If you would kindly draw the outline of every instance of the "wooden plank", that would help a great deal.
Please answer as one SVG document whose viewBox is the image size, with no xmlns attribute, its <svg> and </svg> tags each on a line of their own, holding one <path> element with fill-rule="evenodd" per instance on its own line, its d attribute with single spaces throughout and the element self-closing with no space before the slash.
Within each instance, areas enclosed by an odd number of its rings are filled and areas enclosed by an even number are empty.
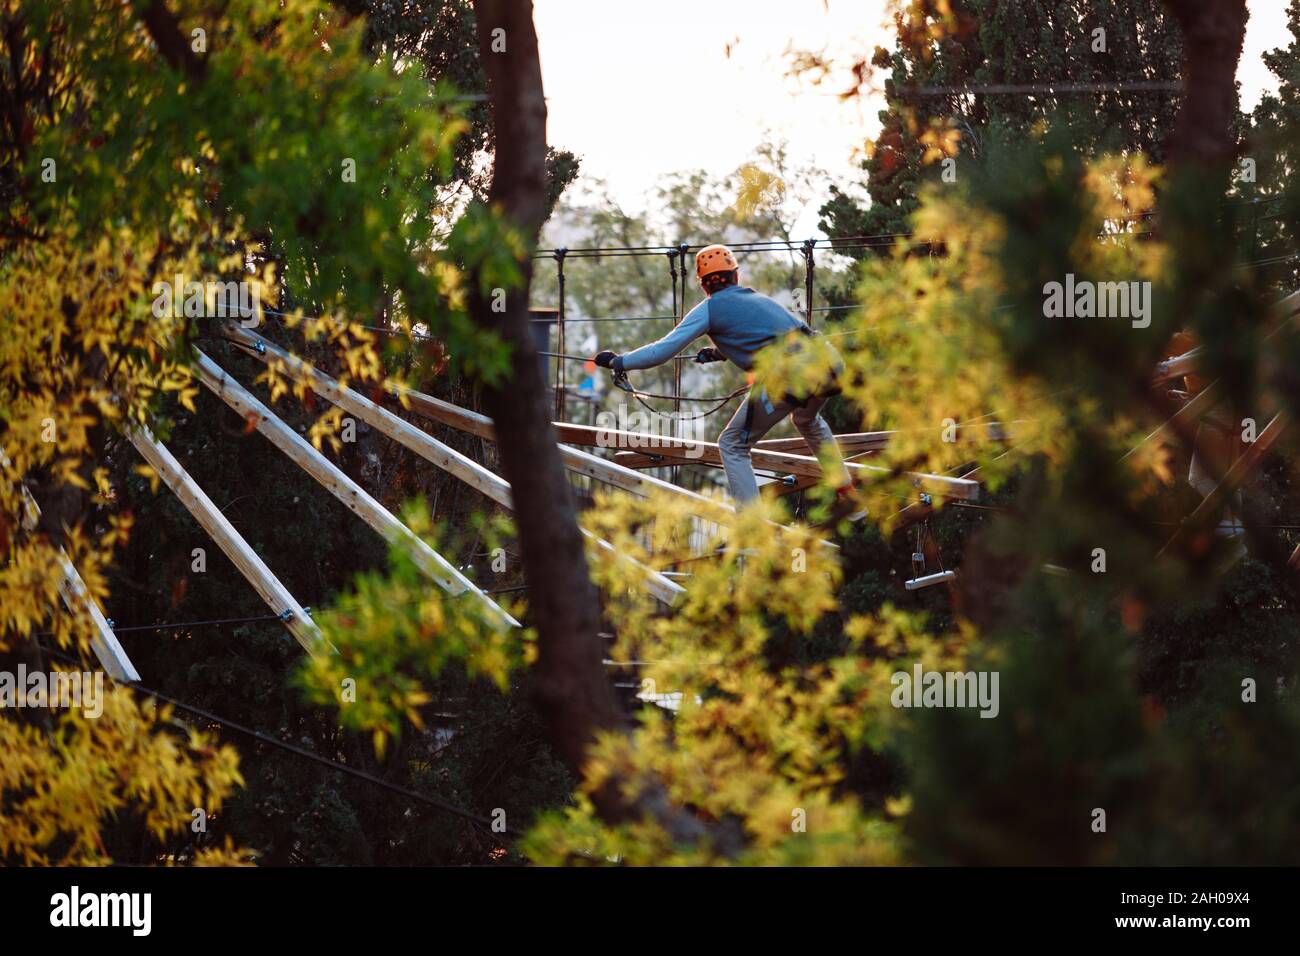
<svg viewBox="0 0 1300 956">
<path fill-rule="evenodd" d="M 1160 384 L 1172 379 L 1183 376 L 1198 369 L 1200 361 L 1205 354 L 1204 346 L 1199 345 L 1189 351 L 1165 360 L 1157 364 L 1153 379 L 1153 384 Z M 1269 310 L 1273 321 L 1279 324 L 1265 335 L 1266 343 L 1289 326 L 1291 320 L 1300 309 L 1300 291 L 1288 295 L 1274 303 Z"/>
<path fill-rule="evenodd" d="M 670 464 L 698 463 L 722 466 L 721 453 L 716 443 L 696 441 L 567 423 L 554 423 L 559 441 L 569 444 L 626 450 L 644 454 L 661 454 L 674 459 Z M 490 418 L 413 390 L 392 389 L 392 394 L 405 398 L 413 410 L 440 422 L 489 440 L 495 437 Z M 756 449 L 750 454 L 754 467 L 817 478 L 822 474 L 816 457 Z M 918 484 L 949 497 L 973 500 L 980 496 L 979 482 L 936 475 L 909 472 Z M 888 469 L 845 462 L 848 469 L 887 474 Z M 866 442 L 879 441 L 885 433 L 860 433 Z M 663 482 L 666 489 L 685 490 Z M 802 442 L 802 438 L 788 440 Z"/>
<path fill-rule="evenodd" d="M 655 491 L 689 500 L 695 514 L 712 521 L 727 521 L 735 517 L 736 507 L 719 499 L 704 495 L 623 466 L 604 458 L 581 450 L 560 445 L 559 449 L 564 466 L 572 471 L 647 498 Z M 463 427 L 467 431 L 489 440 L 496 440 L 491 418 L 412 390 L 402 392 L 407 398 L 413 411 L 425 414 L 453 427 Z M 839 549 L 833 542 L 820 541 L 822 548 Z M 773 523 L 774 528 L 785 531 L 784 526 Z M 558 430 L 568 427 L 561 423 Z"/>
<path fill-rule="evenodd" d="M 1209 412 L 1218 402 L 1217 390 L 1218 380 L 1205 387 L 1165 422 L 1142 439 L 1119 459 L 1121 463 L 1141 447 L 1177 423 L 1189 422 Z"/>
<path fill-rule="evenodd" d="M 476 412 L 412 389 L 390 386 L 388 390 L 390 394 L 406 403 L 413 410 L 422 416 L 495 443 L 494 425 L 491 418 L 481 413 Z"/>
<path fill-rule="evenodd" d="M 872 432 L 845 433 L 834 436 L 843 455 L 856 457 L 880 451 L 887 447 L 896 435 L 897 431 L 876 431 Z M 961 443 L 984 440 L 1000 442 L 1010 440 L 1012 433 L 1010 426 L 1016 423 L 994 422 L 956 427 L 955 441 Z M 807 444 L 802 436 L 785 438 L 760 440 L 754 447 L 762 450 L 802 454 L 807 453 Z M 944 429 L 934 428 L 935 433 L 941 433 Z"/>
<path fill-rule="evenodd" d="M 652 455 L 626 451 L 622 452 L 616 452 L 611 460 L 615 463 L 624 467 L 636 469 L 662 467 L 674 464 L 680 464 L 682 460 L 656 454 Z"/>
<path fill-rule="evenodd" d="M 168 450 L 144 426 L 134 426 L 127 429 L 128 438 L 196 520 L 240 571 L 275 614 L 280 615 L 289 631 L 308 652 L 318 655 L 332 650 L 315 624 L 290 593 Z"/>
<path fill-rule="evenodd" d="M 560 452 L 566 468 L 644 496 L 654 489 L 689 499 L 711 515 L 722 511 L 734 516 L 734 507 L 717 500 L 646 475 L 589 453 L 560 445 Z M 496 440 L 493 423 L 489 417 L 411 389 L 393 390 L 393 394 L 404 398 L 412 410 L 426 417 L 490 441 Z M 560 442 L 566 441 L 568 436 L 585 437 L 584 426 L 571 426 L 566 423 L 555 423 Z"/>
<path fill-rule="evenodd" d="M 453 595 L 469 593 L 484 606 L 492 620 L 502 627 L 518 627 L 519 623 L 476 586 L 458 569 L 416 535 L 362 488 L 201 351 L 196 349 L 200 379 L 204 385 L 244 418 L 294 462 L 387 540 L 401 542 L 419 569 L 445 591 Z"/>
<path fill-rule="evenodd" d="M 1184 376 L 1196 370 L 1203 352 L 1203 346 L 1198 346 L 1185 353 L 1172 357 L 1157 364 L 1153 382 L 1158 384 Z"/>
<path fill-rule="evenodd" d="M 909 591 L 927 588 L 935 585 L 952 581 L 956 578 L 956 571 L 947 570 L 916 578 L 905 581 L 905 589 Z"/>
<path fill-rule="evenodd" d="M 411 389 L 391 388 L 390 393 L 399 398 L 404 395 L 412 409 L 431 419 L 488 440 L 494 440 L 493 426 L 489 417 Z M 876 431 L 836 435 L 837 443 L 844 455 L 855 455 L 867 450 L 883 449 L 897 432 L 891 431 Z M 592 446 L 592 427 L 563 422 L 553 422 L 559 442 Z M 804 454 L 808 446 L 802 437 L 759 440 L 755 446 L 758 450 Z M 662 454 L 666 457 L 684 457 L 680 452 L 689 450 L 689 444 L 677 440 L 669 447 L 658 446 L 641 454 Z M 1005 440 L 1010 436 L 1002 423 L 992 422 L 980 427 L 991 440 Z M 626 432 L 621 434 L 638 435 L 642 433 Z M 969 427 L 958 431 L 972 431 Z"/>
<path fill-rule="evenodd" d="M 573 471 L 643 496 L 655 490 L 686 498 L 710 515 L 721 513 L 734 516 L 734 507 L 720 501 L 627 468 L 589 453 L 561 445 L 560 450 L 565 466 Z M 407 389 L 394 394 L 404 395 L 412 410 L 420 414 L 490 441 L 495 441 L 495 433 L 492 421 L 489 417 L 413 390 Z M 562 437 L 568 429 L 565 423 L 559 423 L 557 430 Z"/>
<path fill-rule="evenodd" d="M 895 433 L 891 431 L 847 433 L 834 436 L 843 455 L 857 454 L 866 451 L 879 451 L 887 446 Z M 788 437 L 790 438 L 762 439 L 754 445 L 758 450 L 803 454 L 808 451 L 807 442 L 801 437 Z"/>
<path fill-rule="evenodd" d="M 668 493 L 690 501 L 698 514 L 716 520 L 726 520 L 734 517 L 736 512 L 735 506 L 715 498 L 677 486 L 658 478 L 622 466 L 590 453 L 577 449 L 560 446 L 561 456 L 566 468 L 646 498 L 654 492 Z"/>
<path fill-rule="evenodd" d="M 115 635 L 98 603 L 92 599 L 84 582 L 64 549 L 59 546 L 57 554 L 62 576 L 58 587 L 61 598 L 70 613 L 88 615 L 92 625 L 91 648 L 104 670 L 114 681 L 132 682 L 140 680 L 139 674 Z M 35 527 L 40 516 L 39 505 L 26 487 L 19 485 L 24 504 L 23 526 L 29 530 Z M 0 450 L 0 466 L 8 467 L 9 461 L 4 452 Z"/>
<path fill-rule="evenodd" d="M 1289 424 L 1289 418 L 1285 412 L 1279 412 L 1270 421 L 1256 439 L 1233 463 L 1218 484 L 1183 521 L 1179 529 L 1160 551 L 1158 556 L 1164 554 L 1187 529 L 1198 527 L 1236 491 L 1260 465 L 1269 449 L 1277 440 Z"/>
<path fill-rule="evenodd" d="M 562 441 L 589 446 L 641 452 L 670 454 L 694 463 L 721 465 L 721 451 L 715 442 L 696 441 L 589 426 L 568 425 L 568 437 L 561 436 Z M 816 457 L 756 449 L 751 452 L 751 460 L 755 468 L 820 478 L 821 470 Z M 980 494 L 980 484 L 976 481 L 918 472 L 907 471 L 914 485 L 932 493 L 963 500 L 977 500 Z M 873 476 L 891 474 L 887 468 L 845 461 L 845 468 L 851 473 Z"/>
<path fill-rule="evenodd" d="M 760 486 L 760 492 L 779 498 L 805 490 L 816 485 L 820 479 L 806 476 L 790 476 L 794 480 L 789 483 L 782 481 L 775 481 Z"/>
<path fill-rule="evenodd" d="M 506 509 L 513 510 L 510 486 L 504 479 L 391 412 L 342 385 L 329 376 L 253 332 L 228 321 L 221 326 L 227 338 L 264 362 L 274 359 L 282 363 L 291 375 L 304 381 L 318 394 L 364 421 L 417 454 L 473 487 Z M 642 571 L 643 583 L 649 593 L 672 606 L 686 590 L 652 569 L 618 552 L 609 543 L 579 529 L 602 550 Z"/>
<path fill-rule="evenodd" d="M 91 599 L 85 584 L 64 549 L 59 548 L 59 557 L 63 578 L 59 586 L 60 595 L 71 612 L 89 615 L 94 628 L 91 640 L 92 650 L 110 677 L 119 682 L 134 682 L 140 680 L 140 676 L 113 631 L 97 602 Z"/>
</svg>

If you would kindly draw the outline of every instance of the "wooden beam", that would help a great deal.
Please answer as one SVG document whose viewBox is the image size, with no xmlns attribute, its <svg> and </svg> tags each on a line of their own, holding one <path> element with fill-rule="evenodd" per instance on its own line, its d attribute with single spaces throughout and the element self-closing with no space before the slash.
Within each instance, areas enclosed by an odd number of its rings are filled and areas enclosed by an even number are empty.
<svg viewBox="0 0 1300 956">
<path fill-rule="evenodd" d="M 91 599 L 85 584 L 64 549 L 60 547 L 59 556 L 63 577 L 58 589 L 67 607 L 74 613 L 80 612 L 88 615 L 93 625 L 91 641 L 92 650 L 110 677 L 119 682 L 134 682 L 140 680 L 140 676 L 113 631 L 97 602 Z"/>
<path fill-rule="evenodd" d="M 506 509 L 513 510 L 510 486 L 504 479 L 391 412 L 342 385 L 321 371 L 251 331 L 227 321 L 221 327 L 227 338 L 264 362 L 274 359 L 282 364 L 292 376 L 306 382 L 318 394 L 364 421 L 417 454 L 473 487 Z M 643 573 L 643 582 L 648 592 L 665 603 L 673 605 L 686 590 L 652 569 L 616 551 L 613 546 L 582 529 L 584 534 L 603 550 L 633 565 Z"/>
<path fill-rule="evenodd" d="M 1203 346 L 1198 346 L 1185 353 L 1172 357 L 1157 364 L 1153 380 L 1156 385 L 1195 371 L 1203 352 Z"/>
<path fill-rule="evenodd" d="M 834 436 L 843 455 L 855 457 L 883 450 L 897 436 L 897 431 L 876 431 L 872 432 L 846 433 Z M 988 422 L 975 425 L 960 426 L 956 428 L 955 441 L 963 443 L 982 440 L 995 441 L 1007 441 L 1013 436 L 1009 426 L 1016 423 Z M 803 454 L 807 452 L 807 442 L 801 437 L 759 440 L 754 447 L 761 450 Z M 944 429 L 934 428 L 935 433 L 940 433 Z"/>
<path fill-rule="evenodd" d="M 714 520 L 734 518 L 736 511 L 735 507 L 723 501 L 677 486 L 658 478 L 625 467 L 590 453 L 578 449 L 559 446 L 566 468 L 646 498 L 654 491 L 668 493 L 691 502 L 697 513 Z"/>
<path fill-rule="evenodd" d="M 736 507 L 719 499 L 686 489 L 587 452 L 560 445 L 561 458 L 567 469 L 643 497 L 649 497 L 654 491 L 689 500 L 695 514 L 712 521 L 727 521 L 735 517 Z M 413 390 L 394 391 L 395 395 L 405 395 L 413 411 L 488 440 L 496 441 L 491 418 Z M 822 540 L 820 546 L 837 550 L 838 546 L 831 542 Z M 559 423 L 560 428 L 583 428 L 587 426 L 569 426 Z M 785 530 L 784 526 L 773 523 L 774 529 Z"/>
<path fill-rule="evenodd" d="M 561 446 L 560 451 L 566 467 L 575 472 L 643 496 L 657 490 L 688 499 L 708 516 L 734 516 L 735 508 L 723 502 L 638 472 L 587 452 Z M 400 391 L 394 390 L 394 394 L 404 395 L 413 411 L 489 441 L 496 441 L 493 423 L 489 417 L 410 389 Z"/>
<path fill-rule="evenodd" d="M 637 469 L 663 467 L 681 463 L 681 459 L 671 458 L 667 456 L 655 454 L 645 454 L 627 451 L 616 452 L 611 460 L 616 464 L 629 468 Z"/>
<path fill-rule="evenodd" d="M 412 389 L 389 386 L 388 393 L 404 402 L 413 410 L 424 417 L 486 440 L 495 442 L 496 438 L 493 423 L 489 416 L 476 412 Z"/>
<path fill-rule="evenodd" d="M 560 441 L 569 444 L 625 450 L 648 454 L 663 454 L 674 459 L 672 465 L 685 462 L 722 465 L 721 454 L 716 442 L 695 441 L 567 423 L 554 423 Z M 488 440 L 496 440 L 490 418 L 413 390 L 393 388 L 390 393 L 407 401 L 412 409 L 427 417 Z M 750 456 L 755 467 L 817 478 L 821 476 L 821 469 L 815 457 L 756 448 Z M 947 497 L 972 500 L 979 498 L 980 486 L 978 482 L 944 476 L 908 472 L 917 484 Z M 888 469 L 846 462 L 847 469 L 888 474 Z M 890 433 L 860 433 L 863 444 L 878 441 Z M 685 492 L 676 486 L 661 482 L 668 489 Z"/>
<path fill-rule="evenodd" d="M 721 452 L 716 442 L 696 441 L 589 426 L 569 425 L 567 435 L 561 435 L 561 441 L 589 446 L 668 455 L 694 463 L 722 465 Z M 756 468 L 812 477 L 821 477 L 821 469 L 816 457 L 756 449 L 751 452 L 751 461 Z M 914 485 L 932 493 L 963 500 L 977 500 L 980 494 L 980 482 L 940 475 L 907 471 Z M 891 474 L 888 468 L 845 462 L 845 467 L 850 473 L 877 476 Z"/>
<path fill-rule="evenodd" d="M 307 473 L 387 540 L 401 542 L 418 568 L 441 588 L 452 595 L 471 594 L 485 609 L 492 620 L 502 627 L 518 627 L 519 623 L 476 586 L 458 569 L 416 535 L 362 488 L 201 351 L 196 350 L 200 379 L 206 387 L 224 401 Z"/>
<path fill-rule="evenodd" d="M 1218 402 L 1217 388 L 1218 380 L 1205 387 L 1166 421 L 1142 439 L 1119 459 L 1121 463 L 1141 447 L 1175 424 L 1187 422 L 1197 418 L 1210 411 Z"/>
<path fill-rule="evenodd" d="M 58 587 L 61 599 L 72 614 L 85 614 L 92 623 L 91 648 L 106 673 L 113 679 L 120 682 L 137 682 L 141 677 L 121 645 L 98 604 L 91 596 L 83 580 L 64 549 L 61 545 L 56 552 L 62 576 Z M 19 485 L 24 504 L 23 525 L 29 530 L 35 527 L 40 516 L 39 505 L 26 487 Z M 0 466 L 7 467 L 10 459 L 0 450 Z"/>
<path fill-rule="evenodd" d="M 834 437 L 843 455 L 857 454 L 866 451 L 879 451 L 887 446 L 895 433 L 890 431 L 839 434 Z M 806 441 L 801 437 L 763 439 L 755 444 L 755 448 L 760 450 L 801 454 L 806 453 L 808 449 Z"/>
<path fill-rule="evenodd" d="M 488 440 L 495 440 L 492 422 L 489 417 L 414 390 L 392 387 L 389 393 L 400 399 L 404 396 L 412 409 L 431 419 Z M 836 441 L 844 455 L 856 455 L 865 451 L 883 449 L 897 432 L 891 431 L 837 434 Z M 561 443 L 590 446 L 595 444 L 592 439 L 593 427 L 564 422 L 552 422 Z M 802 454 L 808 450 L 803 437 L 759 440 L 754 447 L 758 450 Z M 668 448 L 661 444 L 642 454 L 662 454 L 666 457 L 687 457 L 681 452 L 690 452 L 690 443 L 678 440 Z M 1010 436 L 1002 423 L 992 422 L 981 426 L 991 440 L 1005 440 Z M 974 431 L 973 425 L 958 433 Z M 620 432 L 626 435 L 640 435 L 633 432 Z M 638 462 L 634 467 L 646 467 Z M 699 459 L 686 458 L 691 462 Z"/>
<path fill-rule="evenodd" d="M 331 649 L 316 625 L 284 586 L 169 451 L 144 426 L 133 426 L 127 429 L 127 437 L 197 521 L 245 577 L 275 614 L 280 615 L 289 631 L 307 651 L 313 654 L 327 653 Z"/>
<path fill-rule="evenodd" d="M 1285 412 L 1279 412 L 1270 421 L 1256 439 L 1231 465 L 1219 483 L 1183 521 L 1178 530 L 1157 555 L 1163 555 L 1179 538 L 1186 530 L 1198 527 L 1236 491 L 1260 465 L 1268 451 L 1289 424 L 1289 418 Z"/>
<path fill-rule="evenodd" d="M 1157 364 L 1153 378 L 1153 384 L 1161 384 L 1171 379 L 1180 377 L 1197 370 L 1201 360 L 1205 354 L 1204 346 L 1197 346 L 1184 353 L 1171 357 Z M 1265 336 L 1265 342 L 1269 341 L 1289 326 L 1291 320 L 1300 310 L 1300 291 L 1288 295 L 1274 303 L 1269 310 L 1273 322 L 1278 323 Z"/>
<path fill-rule="evenodd" d="M 770 482 L 760 486 L 760 493 L 766 493 L 773 497 L 779 498 L 805 490 L 816 485 L 820 479 L 806 476 L 790 476 L 792 481 L 788 483 L 781 481 Z"/>
</svg>

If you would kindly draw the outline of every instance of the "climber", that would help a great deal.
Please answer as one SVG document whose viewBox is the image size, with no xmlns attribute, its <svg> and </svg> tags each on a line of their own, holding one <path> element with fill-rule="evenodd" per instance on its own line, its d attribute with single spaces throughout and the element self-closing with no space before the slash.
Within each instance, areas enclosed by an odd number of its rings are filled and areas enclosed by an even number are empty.
<svg viewBox="0 0 1300 956">
<path fill-rule="evenodd" d="M 708 335 L 715 347 L 701 349 L 693 359 L 698 363 L 729 360 L 747 372 L 752 371 L 756 354 L 768 345 L 795 332 L 809 337 L 817 334 L 772 298 L 740 285 L 738 264 L 730 248 L 716 244 L 704 247 L 696 256 L 697 279 L 706 296 L 671 332 L 659 340 L 621 355 L 607 349 L 594 356 L 596 364 L 619 373 L 658 366 L 674 358 L 681 350 L 701 335 Z M 766 433 L 788 415 L 815 457 L 824 450 L 841 472 L 840 498 L 846 497 L 851 488 L 843 474 L 842 462 L 832 431 L 819 413 L 825 401 L 839 390 L 833 378 L 842 365 L 835 354 L 836 365 L 830 380 L 809 395 L 770 396 L 766 388 L 756 384 L 719 437 L 718 442 L 730 492 L 739 504 L 749 503 L 760 495 L 751 462 L 751 449 Z"/>
<path fill-rule="evenodd" d="M 1190 460 L 1187 482 L 1204 498 L 1215 491 L 1219 483 L 1215 476 L 1225 474 L 1230 466 L 1243 452 L 1239 430 L 1234 426 L 1234 416 L 1221 406 L 1203 413 L 1199 421 Z M 1231 495 L 1215 534 L 1227 538 L 1239 538 L 1246 533 L 1239 515 L 1243 505 L 1242 490 L 1237 488 Z M 1187 404 L 1208 386 L 1203 376 L 1190 372 L 1182 377 L 1182 388 L 1169 388 L 1167 397 L 1180 404 Z M 1201 344 L 1193 331 L 1182 330 L 1175 333 L 1166 349 L 1166 360 L 1190 352 Z M 1244 553 L 1244 541 L 1238 541 L 1239 550 Z"/>
</svg>

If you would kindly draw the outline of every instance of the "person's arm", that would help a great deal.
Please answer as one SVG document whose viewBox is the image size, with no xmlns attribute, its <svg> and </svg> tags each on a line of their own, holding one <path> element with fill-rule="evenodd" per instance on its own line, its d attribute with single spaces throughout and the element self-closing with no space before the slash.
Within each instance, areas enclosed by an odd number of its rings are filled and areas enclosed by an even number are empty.
<svg viewBox="0 0 1300 956">
<path fill-rule="evenodd" d="M 672 331 L 659 340 L 614 358 L 613 367 L 616 372 L 650 368 L 660 365 L 674 357 L 691 342 L 708 331 L 708 300 L 706 299 L 690 311 Z"/>
</svg>

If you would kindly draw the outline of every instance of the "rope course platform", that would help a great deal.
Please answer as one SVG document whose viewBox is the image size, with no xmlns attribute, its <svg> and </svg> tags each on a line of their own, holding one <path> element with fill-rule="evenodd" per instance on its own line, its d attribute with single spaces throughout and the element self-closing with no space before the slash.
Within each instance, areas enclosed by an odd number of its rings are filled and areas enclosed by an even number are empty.
<svg viewBox="0 0 1300 956">
<path fill-rule="evenodd" d="M 417 535 L 201 350 L 194 350 L 200 382 L 385 539 L 404 543 L 420 571 L 451 596 L 464 595 L 480 604 L 489 620 L 505 629 L 520 624 L 460 570 Z M 715 442 L 557 421 L 552 422 L 564 468 L 573 473 L 645 498 L 659 492 L 687 502 L 697 519 L 725 524 L 737 514 L 733 504 L 646 473 L 646 469 L 687 465 L 722 467 L 721 449 Z M 494 472 L 281 347 L 231 319 L 214 326 L 218 339 L 275 368 L 509 511 L 514 507 L 509 483 Z M 127 430 L 130 441 L 265 601 L 274 616 L 313 655 L 333 651 L 315 623 L 169 451 L 142 425 Z M 892 517 L 919 524 L 913 574 L 906 584 L 908 591 L 953 581 L 957 573 L 944 567 L 927 525 L 936 499 L 973 507 L 983 493 L 978 466 L 958 476 L 889 469 L 859 461 L 884 451 L 899 433 L 878 431 L 835 435 L 847 472 L 856 480 L 907 475 L 918 495 Z M 822 468 L 801 437 L 757 441 L 750 454 L 754 467 L 777 478 L 766 493 L 787 494 L 813 486 L 822 478 Z M 1161 554 L 1188 529 L 1206 521 L 1259 466 L 1289 421 L 1281 412 L 1270 420 L 1256 442 L 1229 467 L 1217 486 L 1182 523 Z M 387 384 L 382 394 L 423 418 L 489 442 L 497 441 L 493 421 L 487 416 L 402 385 Z M 103 614 L 88 598 L 74 567 L 67 561 L 61 590 L 68 607 L 86 611 L 96 623 L 93 650 L 114 678 L 126 682 L 140 679 Z M 581 529 L 596 547 L 635 569 L 644 589 L 665 606 L 674 606 L 685 592 L 681 573 L 656 571 L 617 551 L 614 546 Z M 1182 428 L 1219 404 L 1218 382 L 1210 383 L 1123 457 L 1172 426 Z M 1206 353 L 1199 346 L 1159 363 L 1150 378 L 1153 389 L 1197 371 Z M 959 425 L 957 440 L 1009 441 L 1019 423 L 977 420 Z M 1300 309 L 1300 292 L 1276 302 L 1270 339 L 1289 326 Z M 747 251 L 799 251 L 800 247 L 772 245 Z M 938 573 L 926 573 L 929 559 L 938 560 Z M 30 520 L 36 520 L 35 501 L 29 500 Z M 562 361 L 578 357 L 544 351 Z M 684 401 L 679 393 L 655 397 Z M 684 257 L 684 246 L 666 252 Z M 665 254 L 659 248 L 638 254 Z M 1300 547 L 1291 560 L 1300 565 Z M 811 243 L 801 249 L 811 259 Z M 612 458 L 593 453 L 603 448 Z"/>
</svg>

